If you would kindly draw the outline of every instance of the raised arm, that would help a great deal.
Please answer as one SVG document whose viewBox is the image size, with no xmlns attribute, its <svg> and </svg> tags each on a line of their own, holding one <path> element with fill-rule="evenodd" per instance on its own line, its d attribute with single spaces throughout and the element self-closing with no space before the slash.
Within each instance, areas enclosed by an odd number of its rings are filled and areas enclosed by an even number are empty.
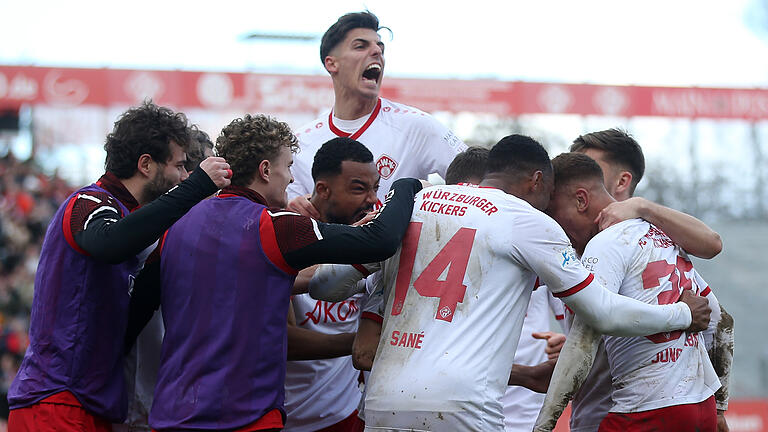
<svg viewBox="0 0 768 432">
<path fill-rule="evenodd" d="M 689 254 L 706 259 L 712 258 L 721 252 L 723 245 L 719 234 L 695 217 L 655 203 L 640 197 L 634 197 L 625 201 L 612 203 L 602 210 L 597 219 L 601 230 L 624 220 L 639 217 L 653 224 L 666 233 L 675 243 L 679 245 Z"/>
</svg>

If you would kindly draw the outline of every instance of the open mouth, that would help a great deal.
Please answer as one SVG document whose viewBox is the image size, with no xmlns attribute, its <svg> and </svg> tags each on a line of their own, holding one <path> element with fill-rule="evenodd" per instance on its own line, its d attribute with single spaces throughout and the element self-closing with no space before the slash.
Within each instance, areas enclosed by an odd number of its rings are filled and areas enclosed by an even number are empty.
<svg viewBox="0 0 768 432">
<path fill-rule="evenodd" d="M 378 83 L 381 76 L 382 69 L 380 65 L 375 63 L 368 66 L 364 71 L 362 75 L 363 79 L 372 81 Z"/>
</svg>

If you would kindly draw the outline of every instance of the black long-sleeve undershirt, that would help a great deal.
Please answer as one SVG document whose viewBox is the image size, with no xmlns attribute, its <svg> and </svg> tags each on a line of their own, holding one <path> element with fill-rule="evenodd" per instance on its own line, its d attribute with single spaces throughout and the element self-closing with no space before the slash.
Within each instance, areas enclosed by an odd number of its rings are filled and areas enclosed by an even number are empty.
<svg viewBox="0 0 768 432">
<path fill-rule="evenodd" d="M 198 168 L 184 181 L 175 188 L 149 203 L 120 219 L 116 219 L 116 213 L 111 211 L 102 211 L 95 213 L 84 229 L 73 236 L 76 243 L 96 260 L 112 264 L 118 264 L 136 255 L 151 245 L 176 221 L 201 200 L 217 191 L 218 187 L 202 169 Z"/>
</svg>

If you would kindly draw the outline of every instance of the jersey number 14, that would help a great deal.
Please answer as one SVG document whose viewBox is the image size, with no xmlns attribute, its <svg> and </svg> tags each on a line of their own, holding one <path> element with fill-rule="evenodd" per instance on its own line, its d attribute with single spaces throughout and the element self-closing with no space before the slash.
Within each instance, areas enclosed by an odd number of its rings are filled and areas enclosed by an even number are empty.
<svg viewBox="0 0 768 432">
<path fill-rule="evenodd" d="M 435 297 L 440 299 L 436 314 L 435 319 L 451 322 L 453 318 L 457 304 L 463 302 L 466 288 L 463 282 L 474 240 L 476 230 L 462 227 L 458 230 L 421 272 L 414 282 L 413 287 L 422 297 Z M 402 311 L 413 272 L 415 260 L 422 228 L 422 222 L 411 222 L 403 239 L 398 271 L 395 286 L 395 295 L 391 315 L 399 315 Z M 447 267 L 448 271 L 445 280 L 438 280 Z"/>
</svg>

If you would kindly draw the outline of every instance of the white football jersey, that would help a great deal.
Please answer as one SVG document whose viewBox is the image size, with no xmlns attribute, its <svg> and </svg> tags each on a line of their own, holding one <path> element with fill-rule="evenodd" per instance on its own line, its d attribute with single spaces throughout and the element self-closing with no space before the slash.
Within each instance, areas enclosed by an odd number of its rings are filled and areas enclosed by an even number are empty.
<svg viewBox="0 0 768 432">
<path fill-rule="evenodd" d="M 370 115 L 356 120 L 348 121 L 339 120 L 327 112 L 316 120 L 296 130 L 296 135 L 299 141 L 300 151 L 295 155 L 292 170 L 294 182 L 288 186 L 288 199 L 312 193 L 315 185 L 310 172 L 316 152 L 328 140 L 341 136 L 348 136 L 362 143 L 372 152 L 378 171 L 381 176 L 378 196 L 381 203 L 395 180 L 405 177 L 426 179 L 428 175 L 435 172 L 444 177 L 446 169 L 455 156 L 468 148 L 461 140 L 432 116 L 417 109 L 380 98 L 379 103 Z"/>
<path fill-rule="evenodd" d="M 538 274 L 555 294 L 569 295 L 590 284 L 592 276 L 579 262 L 565 234 L 557 223 L 525 202 L 498 189 L 454 185 L 427 188 L 417 194 L 411 222 L 398 253 L 385 262 L 383 276 L 388 290 L 382 334 L 367 391 L 365 417 L 367 430 L 459 430 L 504 431 L 504 419 L 501 398 L 505 391 L 525 313 Z"/>
<path fill-rule="evenodd" d="M 298 361 L 287 361 L 285 387 L 285 408 L 287 419 L 285 430 L 296 432 L 310 432 L 330 426 L 346 418 L 358 408 L 362 394 L 358 386 L 358 379 L 360 372 L 353 367 L 351 356 L 326 359 Z M 297 326 L 303 328 L 327 334 L 335 334 L 356 332 L 362 304 L 366 301 L 367 295 L 360 293 L 340 302 L 330 302 L 312 299 L 308 294 L 297 295 L 292 297 Z"/>
<path fill-rule="evenodd" d="M 702 402 L 713 395 L 720 385 L 705 348 L 702 334 L 687 334 L 683 330 L 642 337 L 625 337 L 605 336 L 604 341 L 612 378 L 612 412 L 624 413 L 650 410 L 669 406 Z M 665 304 L 676 303 L 683 289 L 692 289 L 699 294 L 707 287 L 699 285 L 692 264 L 684 252 L 656 227 L 641 219 L 631 219 L 615 225 L 597 234 L 587 245 L 582 260 L 591 266 L 597 279 L 609 290 L 651 304 Z"/>
</svg>

